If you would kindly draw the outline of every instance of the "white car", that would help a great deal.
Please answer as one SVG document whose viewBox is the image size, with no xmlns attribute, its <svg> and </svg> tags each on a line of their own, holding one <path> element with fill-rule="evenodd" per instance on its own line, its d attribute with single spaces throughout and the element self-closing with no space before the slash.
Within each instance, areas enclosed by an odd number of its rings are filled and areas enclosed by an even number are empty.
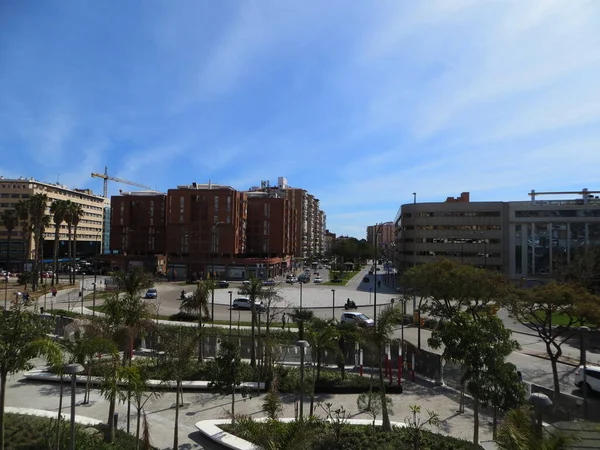
<svg viewBox="0 0 600 450">
<path fill-rule="evenodd" d="M 298 282 L 298 280 L 295 276 L 291 276 L 291 277 L 286 278 L 286 283 L 292 284 Z"/>
<path fill-rule="evenodd" d="M 590 390 L 600 392 L 600 366 L 587 365 L 585 375 L 585 381 L 588 386 Z M 579 366 L 575 373 L 575 384 L 580 390 L 583 386 L 583 366 Z"/>
<path fill-rule="evenodd" d="M 344 312 L 341 316 L 340 322 L 355 324 L 360 326 L 373 327 L 375 322 L 370 318 L 364 314 L 359 312 Z"/>
<path fill-rule="evenodd" d="M 321 276 L 316 276 L 314 279 L 314 283 L 322 283 L 323 281 L 323 277 Z"/>
<path fill-rule="evenodd" d="M 236 310 L 250 310 L 251 308 L 251 303 L 250 299 L 246 298 L 236 298 L 232 303 L 232 308 Z M 264 305 L 259 301 L 255 301 L 255 309 L 258 311 L 264 311 L 265 309 Z"/>
</svg>

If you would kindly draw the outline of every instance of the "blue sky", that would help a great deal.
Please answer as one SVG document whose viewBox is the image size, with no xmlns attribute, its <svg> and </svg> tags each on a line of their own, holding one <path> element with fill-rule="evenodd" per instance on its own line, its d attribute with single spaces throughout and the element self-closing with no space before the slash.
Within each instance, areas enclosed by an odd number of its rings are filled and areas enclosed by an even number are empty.
<svg viewBox="0 0 600 450">
<path fill-rule="evenodd" d="M 331 232 L 363 238 L 368 224 L 394 219 L 400 204 L 412 202 L 412 192 L 418 192 L 418 202 L 440 201 L 470 190 L 472 200 L 526 200 L 528 191 L 599 189 L 600 141 L 600 1 L 505 0 L 455 0 L 350 2 L 339 0 L 157 1 L 3 0 L 0 9 L 0 174 L 9 177 L 26 176 L 64 184 L 101 191 L 103 181 L 89 177 L 108 166 L 110 175 L 136 181 L 163 190 L 191 182 L 227 184 L 241 190 L 284 175 L 291 186 L 304 188 L 320 199 Z M 130 187 L 111 183 L 111 193 Z"/>
</svg>

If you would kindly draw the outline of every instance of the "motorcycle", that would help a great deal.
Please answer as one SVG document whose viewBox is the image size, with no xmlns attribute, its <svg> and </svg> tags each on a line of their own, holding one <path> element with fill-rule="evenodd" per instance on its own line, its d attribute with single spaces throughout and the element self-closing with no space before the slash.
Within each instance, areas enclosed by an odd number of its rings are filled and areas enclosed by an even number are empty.
<svg viewBox="0 0 600 450">
<path fill-rule="evenodd" d="M 357 309 L 357 306 L 355 302 L 353 301 L 348 301 L 350 302 L 346 302 L 345 306 L 344 304 L 345 310 L 353 309 Z"/>
</svg>

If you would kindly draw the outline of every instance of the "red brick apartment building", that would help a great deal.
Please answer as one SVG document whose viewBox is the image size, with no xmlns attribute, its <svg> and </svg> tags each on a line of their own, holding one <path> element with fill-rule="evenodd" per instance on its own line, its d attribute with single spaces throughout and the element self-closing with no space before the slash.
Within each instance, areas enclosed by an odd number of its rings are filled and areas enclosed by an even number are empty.
<svg viewBox="0 0 600 450">
<path fill-rule="evenodd" d="M 126 269 L 132 266 L 145 266 L 147 270 L 153 270 L 167 275 L 173 279 L 204 279 L 212 276 L 221 279 L 245 279 L 253 276 L 266 278 L 280 275 L 289 265 L 293 239 L 294 213 L 287 199 L 257 195 L 249 195 L 224 185 L 194 183 L 168 190 L 167 194 L 152 192 L 123 193 L 111 198 L 111 267 Z"/>
</svg>

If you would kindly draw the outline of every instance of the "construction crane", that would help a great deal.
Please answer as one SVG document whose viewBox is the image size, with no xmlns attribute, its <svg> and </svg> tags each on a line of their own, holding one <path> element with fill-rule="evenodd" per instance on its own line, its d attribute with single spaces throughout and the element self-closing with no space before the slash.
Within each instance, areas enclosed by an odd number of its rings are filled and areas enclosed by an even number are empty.
<svg viewBox="0 0 600 450">
<path fill-rule="evenodd" d="M 130 181 L 114 177 L 109 176 L 107 166 L 105 166 L 104 174 L 96 173 L 91 173 L 91 178 L 100 178 L 104 180 L 103 189 L 103 197 L 106 198 L 108 197 L 108 180 L 114 181 L 120 183 L 126 184 L 142 188 L 149 189 L 153 189 L 149 186 Z"/>
</svg>

